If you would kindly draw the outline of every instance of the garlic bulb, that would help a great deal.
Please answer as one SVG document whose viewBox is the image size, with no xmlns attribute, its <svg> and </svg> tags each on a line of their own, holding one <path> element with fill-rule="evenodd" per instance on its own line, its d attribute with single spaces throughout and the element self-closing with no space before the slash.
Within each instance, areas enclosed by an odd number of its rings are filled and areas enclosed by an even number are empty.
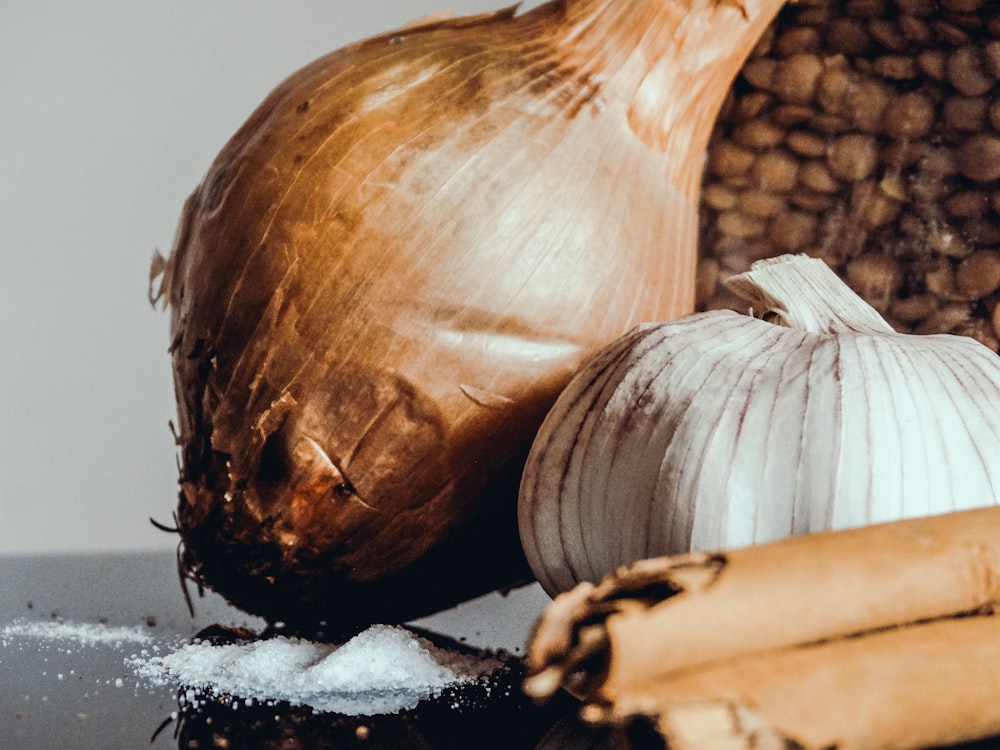
<svg viewBox="0 0 1000 750">
<path fill-rule="evenodd" d="M 1000 495 L 1000 463 L 994 455 L 1000 440 L 1000 358 L 971 338 L 943 334 L 924 336 L 898 334 L 820 260 L 794 255 L 756 263 L 748 273 L 730 279 L 730 287 L 780 324 L 726 310 L 699 313 L 675 321 L 640 326 L 604 349 L 576 375 L 549 413 L 533 444 L 522 480 L 519 503 L 520 532 L 529 563 L 547 592 L 556 593 L 585 580 L 597 580 L 624 563 L 660 555 L 738 547 L 818 530 L 839 529 L 996 503 Z"/>
<path fill-rule="evenodd" d="M 546 412 L 577 368 L 603 346 L 642 320 L 670 318 L 693 310 L 698 194 L 705 140 L 728 84 L 782 1 L 564 0 L 517 15 L 515 8 L 474 17 L 442 20 L 359 42 L 315 61 L 282 82 L 227 144 L 186 206 L 173 253 L 162 269 L 169 306 L 182 464 L 177 517 L 185 575 L 253 613 L 288 622 L 352 625 L 409 619 L 530 576 L 518 542 L 515 499 L 523 460 Z"/>
</svg>

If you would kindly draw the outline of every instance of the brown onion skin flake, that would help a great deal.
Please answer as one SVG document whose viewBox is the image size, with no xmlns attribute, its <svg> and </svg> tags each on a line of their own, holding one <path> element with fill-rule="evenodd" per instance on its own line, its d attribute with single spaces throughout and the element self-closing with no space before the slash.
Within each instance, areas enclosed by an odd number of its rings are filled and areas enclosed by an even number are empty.
<svg viewBox="0 0 1000 750">
<path fill-rule="evenodd" d="M 970 336 L 1000 351 L 1000 291 L 994 283 L 1000 235 L 1000 7 L 984 0 L 933 3 L 922 0 L 809 0 L 784 7 L 742 69 L 713 131 L 703 187 L 721 195 L 726 188 L 738 195 L 743 175 L 759 174 L 775 151 L 798 160 L 796 185 L 757 180 L 757 189 L 783 199 L 788 213 L 812 213 L 814 230 L 799 218 L 791 225 L 785 213 L 769 215 L 761 230 L 763 196 L 755 194 L 752 202 L 737 201 L 722 211 L 704 200 L 701 206 L 701 256 L 723 261 L 713 296 L 702 290 L 700 310 L 729 305 L 723 284 L 729 274 L 745 271 L 763 252 L 758 237 L 770 238 L 765 258 L 793 250 L 824 259 L 902 332 L 955 333 Z M 754 101 L 755 133 L 768 134 L 767 147 L 748 148 L 747 124 L 733 116 L 744 108 L 743 100 Z M 734 149 L 741 149 L 740 170 L 718 168 L 733 161 Z M 777 143 L 769 136 L 787 130 Z"/>
</svg>

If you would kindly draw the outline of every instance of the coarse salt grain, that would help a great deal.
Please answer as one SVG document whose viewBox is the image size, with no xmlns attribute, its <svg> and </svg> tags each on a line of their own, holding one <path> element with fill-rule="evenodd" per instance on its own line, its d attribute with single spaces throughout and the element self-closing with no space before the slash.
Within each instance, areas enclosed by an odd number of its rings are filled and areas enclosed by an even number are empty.
<svg viewBox="0 0 1000 750">
<path fill-rule="evenodd" d="M 171 682 L 241 701 L 285 702 L 312 707 L 316 711 L 355 715 L 395 713 L 414 707 L 422 700 L 434 696 L 450 686 L 476 682 L 505 667 L 498 658 L 466 654 L 437 647 L 400 626 L 375 625 L 340 646 L 281 636 L 243 644 L 213 645 L 204 641 L 190 644 L 164 656 L 129 661 L 138 675 L 160 683 Z"/>
</svg>

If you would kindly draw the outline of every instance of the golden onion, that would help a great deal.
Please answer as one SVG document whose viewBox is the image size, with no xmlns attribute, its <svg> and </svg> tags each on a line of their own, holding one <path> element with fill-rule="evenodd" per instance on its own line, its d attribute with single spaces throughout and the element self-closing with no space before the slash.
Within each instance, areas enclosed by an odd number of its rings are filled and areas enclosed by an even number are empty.
<svg viewBox="0 0 1000 750">
<path fill-rule="evenodd" d="M 521 467 L 538 424 L 574 371 L 598 349 L 640 321 L 669 319 L 693 310 L 699 184 L 705 146 L 715 114 L 741 63 L 781 2 L 564 0 L 518 15 L 515 10 L 432 22 L 360 42 L 317 60 L 280 84 L 225 146 L 186 205 L 172 255 L 163 266 L 162 290 L 170 307 L 181 455 L 178 521 L 185 574 L 247 610 L 271 619 L 343 626 L 408 619 L 529 576 L 516 534 L 516 495 Z"/>
</svg>

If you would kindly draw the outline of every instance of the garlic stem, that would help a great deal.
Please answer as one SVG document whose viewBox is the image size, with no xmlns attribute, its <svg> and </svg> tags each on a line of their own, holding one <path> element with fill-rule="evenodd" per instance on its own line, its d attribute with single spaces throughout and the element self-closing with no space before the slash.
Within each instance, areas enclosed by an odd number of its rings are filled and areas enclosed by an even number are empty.
<svg viewBox="0 0 1000 750">
<path fill-rule="evenodd" d="M 750 301 L 754 313 L 759 317 L 773 311 L 786 326 L 820 334 L 861 333 L 895 333 L 892 328 L 877 311 L 862 299 L 821 260 L 804 255 L 789 255 L 755 262 L 749 271 L 732 277 L 726 281 L 726 286 L 733 292 Z"/>
</svg>

